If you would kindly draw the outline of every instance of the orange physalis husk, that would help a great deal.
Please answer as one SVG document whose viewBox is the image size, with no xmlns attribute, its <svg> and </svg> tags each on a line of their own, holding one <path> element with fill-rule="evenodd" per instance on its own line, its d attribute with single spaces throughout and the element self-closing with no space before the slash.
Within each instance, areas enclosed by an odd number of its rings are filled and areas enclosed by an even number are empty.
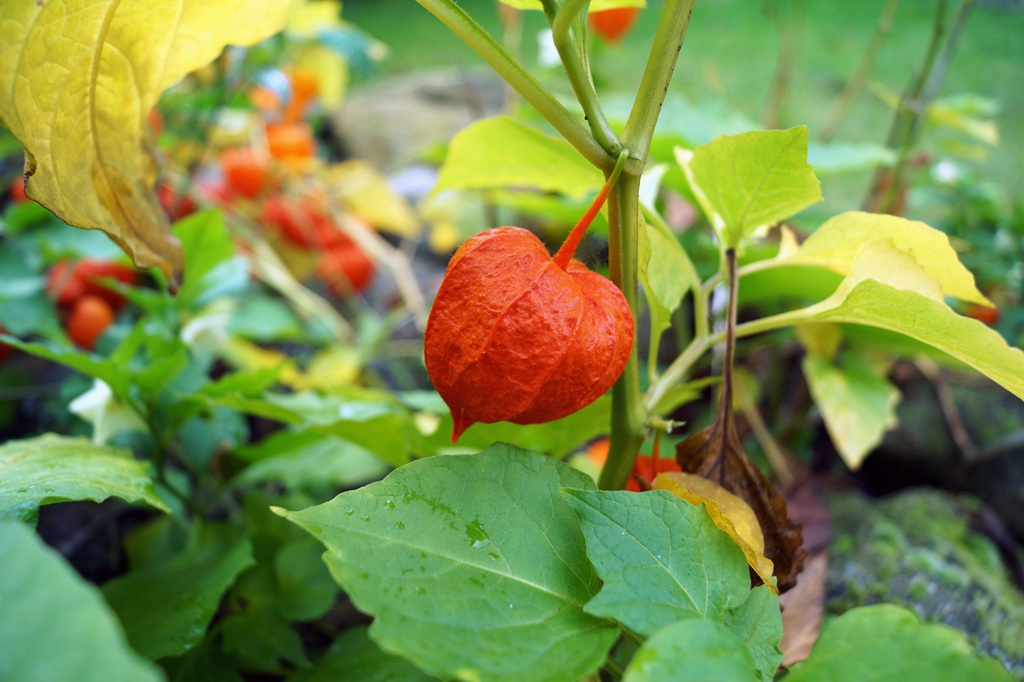
<svg viewBox="0 0 1024 682">
<path fill-rule="evenodd" d="M 611 281 L 569 258 L 607 193 L 607 185 L 554 259 L 534 233 L 518 227 L 499 227 L 479 233 L 466 241 L 452 257 L 430 314 L 425 334 L 425 358 L 428 375 L 453 414 L 453 443 L 471 424 L 505 421 L 521 424 L 543 423 L 569 415 L 597 399 L 610 388 L 624 368 L 633 344 L 634 322 L 624 295 Z"/>
</svg>

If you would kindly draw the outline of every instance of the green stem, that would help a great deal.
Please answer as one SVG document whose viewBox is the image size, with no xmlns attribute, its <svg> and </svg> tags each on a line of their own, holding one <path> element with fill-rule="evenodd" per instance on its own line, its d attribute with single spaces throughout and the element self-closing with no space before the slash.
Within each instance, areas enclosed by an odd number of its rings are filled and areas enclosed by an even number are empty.
<svg viewBox="0 0 1024 682">
<path fill-rule="evenodd" d="M 821 142 L 827 142 L 832 139 L 856 98 L 863 90 L 875 65 L 878 56 L 891 30 L 894 16 L 901 0 L 887 0 L 876 23 L 875 29 L 870 41 L 853 76 L 847 84 L 835 104 L 818 137 Z"/>
<path fill-rule="evenodd" d="M 633 347 L 625 368 L 612 389 L 612 409 L 609 454 L 599 480 L 599 487 L 603 489 L 620 489 L 624 487 L 632 470 L 644 436 L 646 414 L 643 407 L 639 384 L 638 344 L 634 335 Z M 638 312 L 638 279 L 639 175 L 625 172 L 609 195 L 609 264 L 611 279 L 623 292 L 635 320 Z"/>
<path fill-rule="evenodd" d="M 627 171 L 639 175 L 645 166 L 652 138 L 685 35 L 696 0 L 666 0 L 664 6 L 647 64 L 633 107 L 621 138 L 623 145 L 632 150 L 631 165 L 627 166 Z"/>
<path fill-rule="evenodd" d="M 549 92 L 535 79 L 484 29 L 476 22 L 453 0 L 417 0 L 417 2 L 441 21 L 482 58 L 592 164 L 603 169 L 610 168 L 613 160 L 595 140 L 592 134 Z"/>
<path fill-rule="evenodd" d="M 621 149 L 621 144 L 602 111 L 592 80 L 586 72 L 580 59 L 580 55 L 573 44 L 570 33 L 570 27 L 589 0 L 566 0 L 557 13 L 552 26 L 553 41 L 574 92 L 581 106 L 594 137 L 610 156 L 614 157 L 618 155 Z"/>
</svg>

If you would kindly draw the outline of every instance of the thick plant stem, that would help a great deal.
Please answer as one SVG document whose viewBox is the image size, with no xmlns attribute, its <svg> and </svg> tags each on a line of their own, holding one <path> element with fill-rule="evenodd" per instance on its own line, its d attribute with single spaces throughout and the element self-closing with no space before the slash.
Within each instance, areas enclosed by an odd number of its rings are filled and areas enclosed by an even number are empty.
<svg viewBox="0 0 1024 682">
<path fill-rule="evenodd" d="M 612 411 L 609 453 L 598 483 L 601 489 L 620 489 L 624 487 L 632 470 L 644 436 L 646 413 L 643 407 L 639 381 L 638 345 L 634 337 L 633 347 L 625 368 L 612 389 Z M 638 280 L 639 174 L 624 173 L 612 190 L 609 199 L 609 262 L 611 279 L 622 291 L 636 320 L 638 308 Z"/>
<path fill-rule="evenodd" d="M 683 42 L 693 8 L 696 0 L 666 0 L 646 68 L 633 107 L 621 138 L 623 145 L 632 150 L 631 161 L 626 171 L 639 175 L 645 166 L 654 131 Z"/>
<path fill-rule="evenodd" d="M 553 41 L 574 92 L 581 106 L 594 137 L 610 156 L 617 156 L 622 148 L 619 141 L 607 120 L 600 106 L 594 86 L 581 61 L 579 53 L 571 41 L 570 27 L 588 0 L 567 0 L 558 11 L 552 26 Z"/>
<path fill-rule="evenodd" d="M 433 14 L 481 57 L 591 163 L 599 168 L 606 170 L 612 166 L 615 157 L 608 155 L 589 130 L 511 56 L 502 47 L 491 35 L 476 22 L 453 0 L 416 0 L 420 5 Z"/>
</svg>

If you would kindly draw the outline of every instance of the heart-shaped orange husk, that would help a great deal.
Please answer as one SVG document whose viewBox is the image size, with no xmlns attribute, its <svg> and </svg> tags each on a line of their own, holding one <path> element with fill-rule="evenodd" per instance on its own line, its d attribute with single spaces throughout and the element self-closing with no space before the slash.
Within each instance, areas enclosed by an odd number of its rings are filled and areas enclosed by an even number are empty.
<svg viewBox="0 0 1024 682">
<path fill-rule="evenodd" d="M 519 227 L 499 227 L 476 234 L 465 242 L 452 257 L 428 319 L 425 335 L 425 365 L 435 387 L 451 410 L 454 422 L 452 442 L 471 424 L 508 421 L 520 424 L 542 423 L 563 417 L 593 402 L 610 388 L 625 367 L 632 345 L 635 324 L 624 296 L 612 282 L 573 259 L 561 269 L 535 234 Z"/>
</svg>

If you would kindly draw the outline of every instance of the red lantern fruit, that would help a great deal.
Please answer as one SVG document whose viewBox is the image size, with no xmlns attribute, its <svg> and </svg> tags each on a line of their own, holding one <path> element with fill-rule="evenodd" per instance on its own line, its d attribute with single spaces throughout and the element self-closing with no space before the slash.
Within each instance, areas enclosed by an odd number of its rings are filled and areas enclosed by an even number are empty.
<svg viewBox="0 0 1024 682">
<path fill-rule="evenodd" d="M 639 7 L 623 7 L 587 13 L 588 27 L 609 43 L 616 43 L 631 29 L 636 20 L 639 13 Z"/>
<path fill-rule="evenodd" d="M 609 280 L 572 258 L 573 251 L 607 195 L 608 183 L 554 258 L 534 234 L 519 227 L 499 227 L 474 235 L 457 250 L 451 260 L 429 316 L 425 336 L 425 365 L 435 387 L 451 410 L 454 419 L 453 442 L 473 423 L 513 422 L 520 424 L 542 423 L 563 417 L 593 402 L 611 387 L 627 363 L 633 342 L 634 324 L 629 306 L 619 289 Z"/>
</svg>

